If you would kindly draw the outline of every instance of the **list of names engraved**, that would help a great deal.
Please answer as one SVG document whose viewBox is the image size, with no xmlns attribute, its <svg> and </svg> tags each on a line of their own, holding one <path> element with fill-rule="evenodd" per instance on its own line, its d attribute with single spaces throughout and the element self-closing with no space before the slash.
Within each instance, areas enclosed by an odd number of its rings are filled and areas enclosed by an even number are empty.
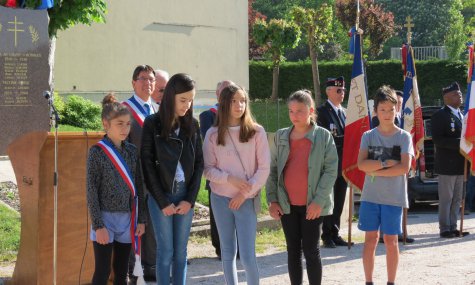
<svg viewBox="0 0 475 285">
<path fill-rule="evenodd" d="M 39 53 L 8 53 L 4 52 L 0 58 L 3 62 L 0 72 L 4 74 L 0 81 L 0 106 L 31 106 L 32 103 L 28 95 L 30 91 L 30 73 L 29 66 L 32 66 L 31 62 L 40 59 L 42 55 Z"/>
</svg>

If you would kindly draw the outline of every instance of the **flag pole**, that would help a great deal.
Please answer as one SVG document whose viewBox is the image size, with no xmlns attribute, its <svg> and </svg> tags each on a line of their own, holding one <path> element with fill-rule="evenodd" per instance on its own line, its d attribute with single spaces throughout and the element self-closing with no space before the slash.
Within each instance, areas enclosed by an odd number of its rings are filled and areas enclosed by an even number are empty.
<svg viewBox="0 0 475 285">
<path fill-rule="evenodd" d="M 464 164 L 464 175 L 463 188 L 461 206 L 461 210 L 460 229 L 459 236 L 462 237 L 463 237 L 463 227 L 464 217 L 465 205 L 465 201 L 467 182 L 467 160 L 465 157 Z"/>
<path fill-rule="evenodd" d="M 407 208 L 403 208 L 403 244 L 406 245 L 407 237 L 407 220 L 408 210 Z"/>
<path fill-rule="evenodd" d="M 352 245 L 352 229 L 353 211 L 353 188 L 350 184 L 349 199 L 349 208 L 348 227 L 348 250 L 350 250 Z"/>
<path fill-rule="evenodd" d="M 348 250 L 350 250 L 352 245 L 352 230 L 353 210 L 353 188 L 351 184 L 350 183 L 349 202 L 349 208 L 348 227 Z M 356 33 L 358 33 L 359 25 L 359 17 L 360 13 L 359 0 L 356 0 L 357 4 L 356 23 L 355 28 L 356 26 Z"/>
</svg>

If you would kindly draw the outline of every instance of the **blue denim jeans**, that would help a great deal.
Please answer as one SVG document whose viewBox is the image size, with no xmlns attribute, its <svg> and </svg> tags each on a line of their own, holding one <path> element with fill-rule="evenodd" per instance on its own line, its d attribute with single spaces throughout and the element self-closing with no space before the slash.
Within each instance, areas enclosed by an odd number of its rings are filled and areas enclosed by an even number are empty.
<svg viewBox="0 0 475 285">
<path fill-rule="evenodd" d="M 253 199 L 247 199 L 238 210 L 231 210 L 229 207 L 230 198 L 211 193 L 211 203 L 213 210 L 220 239 L 221 255 L 225 279 L 227 285 L 237 285 L 238 283 L 236 264 L 237 244 L 237 238 L 239 241 L 239 247 L 240 259 L 245 270 L 247 282 L 248 285 L 255 285 L 259 284 L 259 274 L 255 252 L 255 247 L 257 220 L 256 214 L 254 208 Z"/>
<path fill-rule="evenodd" d="M 193 214 L 193 208 L 185 215 L 176 214 L 171 216 L 165 216 L 155 200 L 151 196 L 148 200 L 148 205 L 151 218 L 157 243 L 156 268 L 156 277 L 158 285 L 166 285 L 170 284 L 170 268 L 173 263 L 172 284 L 177 285 L 186 284 L 187 258 L 187 245 L 190 232 Z M 175 183 L 173 193 L 167 193 L 170 202 L 176 205 L 185 198 L 187 191 L 184 182 Z"/>
</svg>

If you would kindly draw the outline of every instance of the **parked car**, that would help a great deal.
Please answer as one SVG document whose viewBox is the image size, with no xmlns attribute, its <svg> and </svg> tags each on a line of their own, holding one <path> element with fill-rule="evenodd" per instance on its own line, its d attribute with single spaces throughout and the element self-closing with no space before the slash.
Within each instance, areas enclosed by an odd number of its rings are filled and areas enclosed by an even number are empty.
<svg viewBox="0 0 475 285">
<path fill-rule="evenodd" d="M 423 155 L 425 163 L 425 171 L 420 171 L 421 162 L 420 158 L 417 162 L 417 169 L 415 173 L 415 176 L 408 179 L 408 196 L 410 205 L 414 205 L 415 201 L 438 201 L 438 182 L 437 175 L 434 170 L 435 148 L 432 140 L 431 129 L 431 116 L 442 107 L 436 106 L 426 106 L 422 107 L 422 111 L 424 123 L 424 129 L 425 133 L 424 140 L 424 153 Z"/>
</svg>

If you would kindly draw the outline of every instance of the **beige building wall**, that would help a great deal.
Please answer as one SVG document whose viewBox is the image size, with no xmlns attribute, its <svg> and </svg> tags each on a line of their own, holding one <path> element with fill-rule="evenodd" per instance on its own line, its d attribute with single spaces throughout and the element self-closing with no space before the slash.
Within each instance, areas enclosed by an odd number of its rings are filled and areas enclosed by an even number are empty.
<svg viewBox="0 0 475 285">
<path fill-rule="evenodd" d="M 224 79 L 230 79 L 248 88 L 249 84 L 248 61 L 247 1 L 239 0 L 201 0 L 197 1 L 183 0 L 147 0 L 135 1 L 116 0 L 107 2 L 108 10 L 105 24 L 94 24 L 90 26 L 80 25 L 58 34 L 56 51 L 54 75 L 55 79 L 55 91 L 85 93 L 106 91 L 119 91 L 130 92 L 132 73 L 136 65 L 143 64 L 166 70 L 171 74 L 182 72 L 188 73 L 196 80 L 198 92 L 212 94 L 217 82 Z"/>
</svg>

